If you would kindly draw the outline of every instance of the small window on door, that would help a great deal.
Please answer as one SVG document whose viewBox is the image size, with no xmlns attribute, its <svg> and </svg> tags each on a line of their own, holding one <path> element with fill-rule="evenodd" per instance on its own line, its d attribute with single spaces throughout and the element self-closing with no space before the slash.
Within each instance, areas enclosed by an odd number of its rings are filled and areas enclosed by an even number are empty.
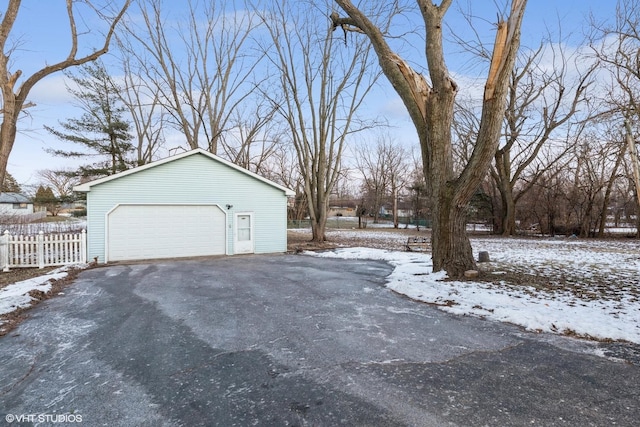
<svg viewBox="0 0 640 427">
<path fill-rule="evenodd" d="M 238 233 L 237 237 L 238 241 L 251 241 L 251 215 L 238 215 L 237 232 Z"/>
</svg>

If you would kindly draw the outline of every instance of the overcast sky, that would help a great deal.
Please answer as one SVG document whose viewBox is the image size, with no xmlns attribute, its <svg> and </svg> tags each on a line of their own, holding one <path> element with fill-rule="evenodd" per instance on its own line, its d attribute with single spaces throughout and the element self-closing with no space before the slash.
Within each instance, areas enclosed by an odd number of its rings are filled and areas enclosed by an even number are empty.
<svg viewBox="0 0 640 427">
<path fill-rule="evenodd" d="M 59 147 L 61 142 L 42 129 L 43 123 L 52 126 L 70 117 L 78 118 L 82 113 L 69 107 L 72 98 L 66 92 L 62 73 L 44 79 L 32 91 L 28 99 L 36 104 L 19 123 L 18 136 L 9 161 L 8 170 L 22 185 L 36 185 L 39 180 L 36 171 L 44 169 L 56 169 L 68 166 L 76 166 L 79 162 L 53 156 L 45 152 L 46 148 Z M 13 53 L 11 72 L 21 68 L 26 76 L 45 65 L 59 61 L 68 54 L 68 37 L 64 0 L 24 0 L 13 35 L 20 35 L 20 49 Z M 557 35 L 560 21 L 563 37 L 576 45 L 588 28 L 588 19 L 590 12 L 599 20 L 612 19 L 615 9 L 615 0 L 529 0 L 523 26 L 523 46 L 537 47 L 543 35 L 549 31 Z M 447 24 L 455 31 L 468 29 L 468 25 L 461 19 L 456 9 L 461 8 L 466 9 L 471 5 L 474 14 L 486 21 L 487 29 L 494 22 L 498 12 L 495 3 L 504 4 L 502 0 L 460 0 L 447 14 Z M 388 84 L 384 83 L 378 92 L 379 100 L 375 104 L 379 113 L 385 114 L 393 124 L 405 130 L 411 139 L 411 125 L 402 105 Z M 456 64 L 454 55 L 450 54 L 448 61 L 452 72 L 462 79 L 466 71 L 464 63 Z M 79 22 L 80 27 L 97 27 L 96 21 Z M 172 2 L 175 8 L 184 2 Z M 488 33 L 487 38 L 492 40 L 493 34 Z M 424 63 L 421 58 L 416 58 L 417 62 Z M 417 52 L 423 48 L 418 45 Z"/>
</svg>

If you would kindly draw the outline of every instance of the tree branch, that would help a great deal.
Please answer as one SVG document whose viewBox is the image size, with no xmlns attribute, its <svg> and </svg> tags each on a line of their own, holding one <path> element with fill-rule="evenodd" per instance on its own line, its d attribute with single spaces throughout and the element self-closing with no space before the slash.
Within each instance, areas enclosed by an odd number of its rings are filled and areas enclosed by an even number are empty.
<svg viewBox="0 0 640 427">
<path fill-rule="evenodd" d="M 111 22 L 109 29 L 105 37 L 103 46 L 99 49 L 90 54 L 80 58 L 76 58 L 77 50 L 77 34 L 71 6 L 72 0 L 67 0 L 67 4 L 72 34 L 72 46 L 68 57 L 63 61 L 45 67 L 30 76 L 21 86 L 16 95 L 22 102 L 34 85 L 45 77 L 56 72 L 70 67 L 84 64 L 95 60 L 104 54 L 109 51 L 110 42 L 113 35 L 118 24 L 122 19 L 132 0 L 127 0 L 117 15 Z"/>
</svg>

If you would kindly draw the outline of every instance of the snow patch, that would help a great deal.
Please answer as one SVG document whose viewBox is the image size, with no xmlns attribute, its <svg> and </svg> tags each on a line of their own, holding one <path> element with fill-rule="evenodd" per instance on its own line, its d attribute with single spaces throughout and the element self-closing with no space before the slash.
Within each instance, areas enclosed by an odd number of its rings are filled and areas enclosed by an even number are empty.
<svg viewBox="0 0 640 427">
<path fill-rule="evenodd" d="M 531 331 L 573 334 L 601 339 L 625 340 L 640 344 L 640 299 L 638 295 L 638 273 L 640 266 L 637 243 L 615 242 L 551 240 L 487 239 L 473 242 L 491 253 L 492 260 L 508 264 L 531 274 L 561 273 L 577 283 L 583 278 L 598 277 L 616 284 L 615 289 L 602 298 L 582 297 L 560 288 L 553 292 L 540 290 L 532 286 L 512 286 L 480 282 L 444 281 L 448 278 L 444 272 L 432 273 L 431 258 L 424 254 L 365 248 L 344 248 L 318 253 L 306 252 L 312 256 L 334 258 L 384 260 L 396 268 L 387 278 L 387 287 L 412 299 L 436 305 L 442 310 L 459 315 L 469 315 L 517 324 Z"/>
<path fill-rule="evenodd" d="M 47 294 L 51 289 L 51 281 L 58 280 L 67 276 L 69 268 L 84 268 L 84 265 L 74 265 L 72 266 L 65 266 L 61 267 L 41 276 L 14 283 L 0 289 L 0 315 L 9 313 L 18 309 L 29 307 L 34 299 L 28 294 L 32 291 L 39 291 Z"/>
</svg>

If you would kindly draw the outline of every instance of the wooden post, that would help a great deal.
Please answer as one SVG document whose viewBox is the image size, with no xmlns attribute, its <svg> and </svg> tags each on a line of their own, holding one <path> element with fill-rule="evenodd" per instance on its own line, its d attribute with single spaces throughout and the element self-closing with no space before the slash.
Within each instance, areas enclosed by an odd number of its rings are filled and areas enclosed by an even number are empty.
<svg viewBox="0 0 640 427">
<path fill-rule="evenodd" d="M 0 261 L 2 264 L 3 270 L 1 271 L 8 272 L 9 270 L 9 254 L 10 250 L 9 245 L 9 241 L 10 235 L 7 229 L 0 238 Z"/>
<path fill-rule="evenodd" d="M 86 230 L 83 229 L 81 232 L 80 251 L 80 262 L 84 264 L 85 263 L 87 262 L 87 239 Z"/>
<path fill-rule="evenodd" d="M 44 258 L 44 234 L 42 230 L 38 234 L 37 239 L 37 243 L 36 248 L 37 246 L 37 252 L 38 268 L 42 269 L 43 268 L 45 267 Z"/>
</svg>

